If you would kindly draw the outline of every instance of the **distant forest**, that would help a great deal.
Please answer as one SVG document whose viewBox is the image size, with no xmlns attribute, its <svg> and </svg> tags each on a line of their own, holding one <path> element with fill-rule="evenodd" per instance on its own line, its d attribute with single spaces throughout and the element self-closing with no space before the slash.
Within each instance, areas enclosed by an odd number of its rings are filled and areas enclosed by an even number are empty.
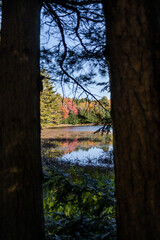
<svg viewBox="0 0 160 240">
<path fill-rule="evenodd" d="M 90 100 L 87 98 L 78 99 L 76 98 L 71 99 L 69 98 L 64 98 L 54 90 L 53 82 L 50 79 L 49 75 L 45 71 L 41 74 L 43 75 L 43 90 L 41 93 L 41 100 L 40 104 L 41 112 L 41 127 L 52 126 L 62 124 L 105 124 L 107 120 L 111 118 L 110 115 L 110 108 L 111 104 L 109 99 L 105 95 L 98 101 L 94 100 Z"/>
</svg>

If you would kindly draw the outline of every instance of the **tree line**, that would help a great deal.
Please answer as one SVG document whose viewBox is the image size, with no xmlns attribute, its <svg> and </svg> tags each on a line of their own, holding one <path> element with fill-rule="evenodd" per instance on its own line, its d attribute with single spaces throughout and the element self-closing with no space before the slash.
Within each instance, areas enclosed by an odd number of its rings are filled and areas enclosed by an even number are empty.
<svg viewBox="0 0 160 240">
<path fill-rule="evenodd" d="M 42 70 L 43 80 L 43 90 L 41 93 L 41 99 L 40 103 L 41 113 L 41 127 L 52 126 L 62 124 L 105 124 L 107 120 L 111 118 L 110 113 L 110 100 L 104 95 L 98 102 L 95 100 L 90 100 L 87 98 L 78 99 L 76 98 L 64 98 L 54 90 L 54 86 L 52 82 L 48 73 Z"/>
</svg>

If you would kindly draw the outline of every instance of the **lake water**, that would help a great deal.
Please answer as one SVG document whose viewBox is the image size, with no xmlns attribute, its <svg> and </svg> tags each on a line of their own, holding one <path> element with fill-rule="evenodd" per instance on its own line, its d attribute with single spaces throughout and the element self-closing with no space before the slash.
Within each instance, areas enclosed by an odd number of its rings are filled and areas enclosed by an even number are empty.
<svg viewBox="0 0 160 240">
<path fill-rule="evenodd" d="M 66 127 L 62 129 L 65 131 L 85 131 L 94 132 L 101 128 L 102 127 L 104 127 L 99 125 L 97 126 L 78 126 Z"/>
<path fill-rule="evenodd" d="M 80 149 L 76 151 L 71 152 L 64 155 L 60 158 L 59 159 L 60 161 L 71 162 L 72 164 L 76 164 L 74 163 L 84 166 L 84 165 L 101 166 L 106 167 L 113 168 L 113 153 L 112 155 L 113 148 L 109 146 L 109 150 L 107 152 L 100 148 L 96 147 L 92 147 L 89 149 L 88 150 Z"/>
<path fill-rule="evenodd" d="M 64 162 L 74 164 L 78 164 L 83 166 L 88 165 L 105 167 L 109 168 L 113 168 L 113 156 L 112 137 L 110 133 L 110 135 L 95 133 L 101 126 L 76 126 L 74 127 L 68 127 L 48 129 L 43 133 L 42 131 L 42 137 L 51 142 L 50 143 L 50 150 L 55 152 L 55 150 L 59 152 L 61 156 L 55 158 L 59 161 L 63 163 Z M 54 148 L 51 146 L 54 145 Z M 56 150 L 55 148 L 56 145 Z"/>
</svg>

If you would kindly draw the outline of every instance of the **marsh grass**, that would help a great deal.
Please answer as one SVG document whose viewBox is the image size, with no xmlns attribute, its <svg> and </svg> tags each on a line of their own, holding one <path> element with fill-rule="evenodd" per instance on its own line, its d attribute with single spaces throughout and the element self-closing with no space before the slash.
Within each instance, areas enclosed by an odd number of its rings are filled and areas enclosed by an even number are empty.
<svg viewBox="0 0 160 240">
<path fill-rule="evenodd" d="M 59 157 L 62 157 L 67 151 L 72 151 L 74 147 L 74 151 L 76 151 L 83 148 L 83 149 L 87 150 L 91 148 L 92 147 L 99 147 L 103 145 L 110 144 L 111 144 L 112 140 L 112 136 L 111 134 L 107 135 L 103 135 L 100 133 L 95 134 L 92 132 L 85 132 L 87 131 L 81 132 L 71 132 L 67 131 L 65 132 L 61 129 L 46 129 L 42 131 L 41 145 L 42 159 L 47 159 L 52 161 L 53 163 L 53 160 Z M 108 146 L 104 147 L 104 151 L 108 151 Z"/>
</svg>

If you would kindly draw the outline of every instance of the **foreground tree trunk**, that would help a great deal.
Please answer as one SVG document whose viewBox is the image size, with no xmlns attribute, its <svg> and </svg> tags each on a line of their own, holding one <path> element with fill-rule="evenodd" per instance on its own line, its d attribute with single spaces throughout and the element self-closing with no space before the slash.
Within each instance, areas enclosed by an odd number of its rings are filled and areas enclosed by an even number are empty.
<svg viewBox="0 0 160 240">
<path fill-rule="evenodd" d="M 2 19 L 2 33 L 0 59 L 0 141 L 0 203 L 0 239 L 5 240 L 43 240 L 43 231 L 42 224 L 43 220 L 41 183 L 42 179 L 42 174 L 40 159 L 40 128 L 39 117 L 40 119 L 39 102 L 39 40 L 40 18 L 40 0 L 3 0 Z"/>
<path fill-rule="evenodd" d="M 160 111 L 159 106 L 160 60 L 160 16 L 159 12 L 160 6 L 160 1 L 136 0 L 122 0 L 118 1 L 108 0 L 103 2 L 106 19 L 107 41 L 107 57 L 109 58 L 111 75 L 112 116 L 113 120 L 114 136 L 115 169 L 116 179 L 117 216 L 118 234 L 118 239 L 125 240 L 145 240 L 147 239 L 158 240 L 160 236 L 160 140 Z"/>
</svg>

